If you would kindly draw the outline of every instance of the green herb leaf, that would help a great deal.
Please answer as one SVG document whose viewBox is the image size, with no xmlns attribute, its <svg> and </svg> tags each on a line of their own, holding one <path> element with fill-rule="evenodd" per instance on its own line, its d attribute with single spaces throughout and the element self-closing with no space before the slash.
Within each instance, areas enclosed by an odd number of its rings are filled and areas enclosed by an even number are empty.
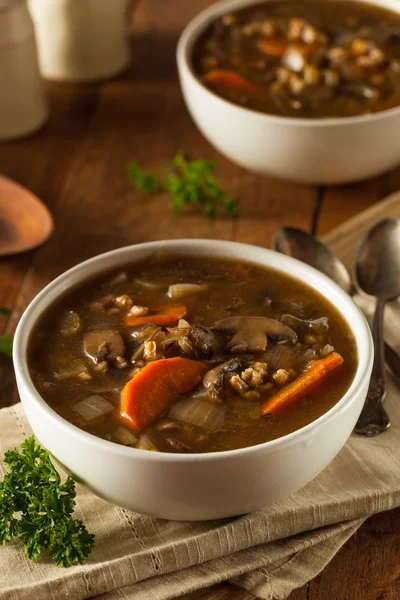
<svg viewBox="0 0 400 600">
<path fill-rule="evenodd" d="M 0 314 L 8 318 L 11 314 L 11 310 L 7 308 L 3 307 L 0 307 Z"/>
<path fill-rule="evenodd" d="M 37 443 L 32 435 L 21 444 L 22 453 L 16 449 L 5 452 L 4 461 L 8 469 L 0 486 L 0 542 L 3 546 L 15 537 L 19 537 L 29 558 L 37 562 L 42 549 L 46 549 L 58 567 L 68 567 L 75 563 L 81 563 L 89 556 L 94 544 L 94 535 L 90 534 L 80 520 L 73 519 L 72 515 L 75 505 L 75 483 L 70 476 L 63 484 L 59 475 L 52 463 L 48 452 Z"/>
<path fill-rule="evenodd" d="M 131 162 L 128 166 L 128 177 L 136 186 L 139 190 L 151 193 L 156 191 L 158 187 L 158 183 L 156 175 L 150 173 L 148 174 L 143 171 L 139 166 Z"/>
<path fill-rule="evenodd" d="M 0 335 L 0 354 L 3 354 L 9 357 L 12 357 L 13 339 L 12 335 L 6 334 L 2 334 L 4 335 Z"/>
<path fill-rule="evenodd" d="M 199 160 L 187 161 L 182 154 L 177 154 L 172 162 L 163 169 L 165 176 L 163 177 L 157 173 L 145 173 L 136 163 L 129 163 L 128 168 L 128 177 L 140 191 L 153 192 L 159 190 L 169 192 L 171 198 L 170 207 L 173 212 L 178 213 L 187 205 L 199 204 L 204 206 L 204 215 L 209 218 L 216 218 L 218 206 L 234 218 L 239 214 L 235 200 L 229 198 L 219 185 L 213 174 L 215 167 L 215 163 L 207 160 Z"/>
</svg>

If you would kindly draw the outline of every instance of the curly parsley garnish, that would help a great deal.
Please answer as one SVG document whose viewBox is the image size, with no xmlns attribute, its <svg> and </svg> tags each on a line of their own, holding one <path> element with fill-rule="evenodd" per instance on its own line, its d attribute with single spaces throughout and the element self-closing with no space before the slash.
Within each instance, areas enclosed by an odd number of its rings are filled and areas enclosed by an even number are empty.
<svg viewBox="0 0 400 600">
<path fill-rule="evenodd" d="M 75 563 L 81 563 L 89 556 L 94 544 L 94 535 L 89 534 L 82 521 L 70 517 L 74 510 L 76 493 L 74 480 L 70 477 L 63 483 L 52 463 L 48 452 L 37 443 L 32 435 L 21 444 L 21 454 L 17 449 L 6 451 L 4 458 L 8 471 L 0 485 L 0 542 L 3 546 L 15 537 L 19 537 L 29 558 L 37 562 L 42 549 L 46 549 L 57 566 L 68 567 Z"/>
<path fill-rule="evenodd" d="M 179 213 L 186 204 L 199 204 L 204 206 L 204 215 L 210 218 L 216 217 L 218 206 L 234 218 L 238 213 L 236 201 L 228 197 L 220 187 L 213 173 L 215 169 L 215 162 L 204 160 L 187 161 L 182 154 L 177 154 L 172 162 L 159 171 L 151 173 L 146 173 L 135 163 L 129 163 L 128 168 L 128 176 L 131 182 L 141 191 L 152 193 L 159 191 L 168 191 L 171 198 L 170 206 L 173 212 Z"/>
</svg>

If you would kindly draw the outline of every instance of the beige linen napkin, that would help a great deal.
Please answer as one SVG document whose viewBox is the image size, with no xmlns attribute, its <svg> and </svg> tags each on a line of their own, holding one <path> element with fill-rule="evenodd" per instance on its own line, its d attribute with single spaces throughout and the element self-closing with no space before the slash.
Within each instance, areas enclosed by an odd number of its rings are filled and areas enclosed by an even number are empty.
<svg viewBox="0 0 400 600">
<path fill-rule="evenodd" d="M 28 562 L 18 541 L 0 549 L 0 598 L 6 600 L 57 600 L 61 599 L 77 600 L 98 596 L 103 600 L 131 599 L 140 600 L 167 600 L 228 579 L 264 600 L 283 600 L 293 590 L 317 575 L 368 515 L 400 506 L 400 391 L 390 378 L 386 405 L 392 420 L 392 429 L 377 438 L 366 438 L 353 435 L 334 461 L 311 483 L 285 500 L 258 512 L 231 519 L 200 523 L 174 522 L 150 518 L 114 506 L 98 498 L 85 488 L 78 486 L 77 514 L 96 535 L 96 547 L 85 565 L 64 569 L 56 568 L 45 556 L 37 563 Z M 31 432 L 21 405 L 0 410 L 0 453 L 21 443 Z M 357 216 L 355 236 L 347 229 L 340 231 L 335 243 L 351 238 L 352 244 L 345 243 L 345 256 L 350 257 L 362 232 L 377 215 L 366 210 L 368 218 L 361 222 Z M 388 340 L 399 349 L 400 333 L 400 305 L 396 303 L 388 309 Z M 389 214 L 393 214 L 394 208 L 400 212 L 400 198 L 397 203 L 389 202 Z M 371 304 L 359 298 L 364 310 L 371 312 Z M 0 463 L 0 474 L 2 478 L 4 465 Z M 379 211 L 378 218 L 385 216 Z"/>
</svg>

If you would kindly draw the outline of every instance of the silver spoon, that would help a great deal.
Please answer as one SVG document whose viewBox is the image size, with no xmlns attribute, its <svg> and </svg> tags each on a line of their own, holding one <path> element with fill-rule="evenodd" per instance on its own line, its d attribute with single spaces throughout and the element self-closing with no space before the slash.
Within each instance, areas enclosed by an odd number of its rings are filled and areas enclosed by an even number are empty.
<svg viewBox="0 0 400 600">
<path fill-rule="evenodd" d="M 356 291 L 352 283 L 351 278 L 346 268 L 342 262 L 325 244 L 314 237 L 313 235 L 296 228 L 288 227 L 283 227 L 277 232 L 274 242 L 274 248 L 279 252 L 289 255 L 302 261 L 317 269 L 335 281 L 348 294 L 353 295 Z M 400 356 L 391 346 L 385 343 L 384 350 L 385 358 L 386 362 L 395 378 L 398 385 L 400 386 Z"/>
<path fill-rule="evenodd" d="M 374 361 L 370 384 L 365 404 L 355 428 L 356 432 L 371 436 L 376 435 L 385 430 L 390 426 L 389 418 L 382 405 L 386 392 L 384 369 L 384 310 L 386 303 L 400 295 L 400 221 L 396 219 L 385 219 L 372 228 L 362 242 L 356 261 L 356 275 L 359 286 L 365 293 L 376 297 L 376 305 L 372 328 L 375 351 Z"/>
<path fill-rule="evenodd" d="M 279 252 L 296 258 L 312 266 L 326 275 L 336 282 L 346 293 L 353 294 L 354 290 L 349 273 L 344 265 L 331 251 L 325 244 L 316 239 L 313 235 L 299 229 L 291 227 L 283 227 L 277 233 L 274 240 L 274 248 Z"/>
</svg>

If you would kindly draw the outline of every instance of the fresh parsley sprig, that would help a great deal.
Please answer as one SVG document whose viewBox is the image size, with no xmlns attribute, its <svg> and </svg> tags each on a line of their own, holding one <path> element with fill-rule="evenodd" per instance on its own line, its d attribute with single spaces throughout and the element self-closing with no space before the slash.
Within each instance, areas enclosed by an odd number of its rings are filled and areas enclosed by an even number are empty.
<svg viewBox="0 0 400 600">
<path fill-rule="evenodd" d="M 171 198 L 170 206 L 173 212 L 178 213 L 188 204 L 199 204 L 204 206 L 204 214 L 209 218 L 216 217 L 218 207 L 222 208 L 225 212 L 234 217 L 238 215 L 238 211 L 236 201 L 228 197 L 226 193 L 222 190 L 213 174 L 215 167 L 215 162 L 206 160 L 197 160 L 189 161 L 181 154 L 177 154 L 172 162 L 158 171 L 148 173 L 144 171 L 135 163 L 129 163 L 128 168 L 128 176 L 131 182 L 141 191 L 152 193 L 159 191 L 168 191 Z"/>
<path fill-rule="evenodd" d="M 88 532 L 82 521 L 71 518 L 75 505 L 75 481 L 69 476 L 63 484 L 60 476 L 50 460 L 49 453 L 36 442 L 32 435 L 21 444 L 22 452 L 17 449 L 6 451 L 4 461 L 8 469 L 0 486 L 0 542 L 3 546 L 17 536 L 21 539 L 28 557 L 37 562 L 42 549 L 46 549 L 57 566 L 68 567 L 75 563 L 81 563 L 89 556 L 94 544 L 94 536 Z"/>
<path fill-rule="evenodd" d="M 0 335 L 0 354 L 3 354 L 7 356 L 12 357 L 13 337 L 8 334 Z M 0 314 L 7 318 L 10 316 L 11 312 L 8 308 L 0 307 Z"/>
</svg>

